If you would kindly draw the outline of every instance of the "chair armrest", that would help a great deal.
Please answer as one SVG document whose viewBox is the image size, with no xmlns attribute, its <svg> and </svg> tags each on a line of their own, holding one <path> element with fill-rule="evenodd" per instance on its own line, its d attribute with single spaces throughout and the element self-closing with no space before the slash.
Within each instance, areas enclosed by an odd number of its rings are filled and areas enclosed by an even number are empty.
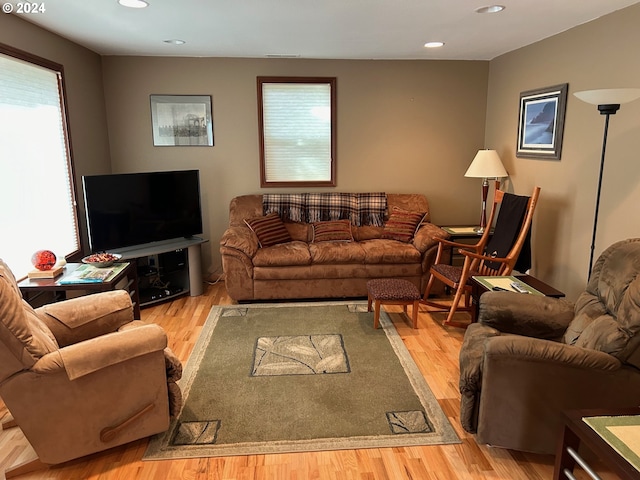
<svg viewBox="0 0 640 480">
<path fill-rule="evenodd" d="M 236 250 L 251 258 L 255 255 L 259 247 L 258 241 L 256 236 L 247 226 L 231 226 L 223 234 L 220 241 L 220 245 L 225 248 L 220 250 L 229 249 Z"/>
<path fill-rule="evenodd" d="M 563 335 L 574 316 L 573 304 L 567 300 L 555 298 L 509 292 L 491 292 L 486 292 L 480 297 L 478 322 L 505 333 L 512 333 L 529 337 L 548 339 L 557 339 Z"/>
<path fill-rule="evenodd" d="M 128 292 L 121 290 L 97 293 L 46 305 L 35 310 L 37 314 L 52 332 L 60 348 L 92 338 L 117 331 L 119 327 L 133 320 L 133 305 Z"/>
<path fill-rule="evenodd" d="M 508 356 L 513 361 L 521 360 L 527 362 L 546 363 L 550 369 L 559 367 L 592 371 L 614 371 L 619 369 L 622 364 L 618 359 L 607 353 L 547 340 L 511 335 L 506 335 L 489 338 L 486 342 L 484 351 L 485 358 L 494 357 L 494 361 L 503 362 Z"/>
<path fill-rule="evenodd" d="M 437 245 L 440 240 L 445 240 L 450 237 L 447 232 L 441 228 L 429 222 L 423 223 L 415 234 L 413 240 L 413 245 L 422 253 Z"/>
<path fill-rule="evenodd" d="M 441 245 L 442 247 L 446 246 L 448 247 L 459 248 L 465 251 L 472 251 L 477 252 L 479 248 L 479 243 L 473 244 L 469 244 L 461 243 L 449 240 L 445 238 L 440 238 L 437 240 Z"/>
<path fill-rule="evenodd" d="M 52 373 L 64 369 L 69 380 L 74 380 L 113 365 L 157 351 L 163 351 L 167 345 L 167 338 L 165 332 L 159 325 L 149 324 L 135 328 L 108 334 L 71 345 L 51 353 L 45 355 L 34 364 L 30 371 L 43 374 Z"/>
</svg>

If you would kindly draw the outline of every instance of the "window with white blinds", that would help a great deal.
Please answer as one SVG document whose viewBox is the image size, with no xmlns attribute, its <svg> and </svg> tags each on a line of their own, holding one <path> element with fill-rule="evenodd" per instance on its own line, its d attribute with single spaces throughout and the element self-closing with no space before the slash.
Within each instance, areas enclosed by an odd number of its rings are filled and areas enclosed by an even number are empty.
<svg viewBox="0 0 640 480">
<path fill-rule="evenodd" d="M 2 183 L 0 190 L 0 223 L 2 230 L 0 237 L 0 256 L 9 266 L 18 278 L 25 276 L 32 268 L 31 257 L 36 250 L 45 249 L 53 251 L 59 259 L 79 252 L 79 237 L 74 189 L 64 106 L 61 66 L 0 44 L 0 168 Z"/>
<path fill-rule="evenodd" d="M 335 100 L 336 78 L 265 77 L 258 77 L 258 93 L 261 170 L 261 187 L 300 186 L 335 186 L 336 159 L 335 154 L 335 133 L 336 105 Z"/>
</svg>

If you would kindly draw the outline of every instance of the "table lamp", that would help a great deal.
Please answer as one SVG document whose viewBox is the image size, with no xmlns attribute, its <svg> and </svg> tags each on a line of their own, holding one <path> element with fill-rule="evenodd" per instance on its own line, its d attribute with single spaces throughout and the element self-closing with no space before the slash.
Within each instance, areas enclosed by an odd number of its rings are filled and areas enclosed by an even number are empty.
<svg viewBox="0 0 640 480">
<path fill-rule="evenodd" d="M 487 150 L 479 150 L 465 174 L 465 177 L 479 178 L 483 178 L 482 189 L 482 209 L 480 223 L 480 227 L 477 233 L 483 233 L 486 226 L 486 206 L 489 186 L 488 179 L 491 178 L 497 179 L 509 176 L 502 163 L 498 154 L 495 150 Z"/>
<path fill-rule="evenodd" d="M 606 116 L 605 121 L 601 155 L 600 168 L 597 191 L 592 237 L 588 276 L 590 278 L 592 269 L 596 237 L 599 206 L 604 164 L 609 122 L 610 115 L 614 115 L 619 109 L 621 104 L 630 102 L 640 98 L 640 88 L 621 88 L 617 89 L 601 89 L 575 92 L 574 95 L 581 100 L 587 103 L 597 105 L 599 113 Z"/>
</svg>

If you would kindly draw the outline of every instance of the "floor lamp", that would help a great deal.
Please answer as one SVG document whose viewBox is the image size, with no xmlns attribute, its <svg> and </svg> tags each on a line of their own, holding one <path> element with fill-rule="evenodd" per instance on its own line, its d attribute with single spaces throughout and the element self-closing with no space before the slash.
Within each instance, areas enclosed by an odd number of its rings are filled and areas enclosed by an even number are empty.
<svg viewBox="0 0 640 480">
<path fill-rule="evenodd" d="M 482 189 L 482 208 L 480 224 L 478 231 L 479 234 L 483 233 L 486 226 L 486 213 L 487 199 L 489 186 L 488 179 L 493 178 L 497 179 L 509 176 L 502 163 L 498 154 L 495 150 L 479 150 L 465 174 L 464 177 L 483 178 Z"/>
<path fill-rule="evenodd" d="M 606 116 L 605 121 L 598 183 L 592 237 L 588 276 L 590 278 L 592 269 L 594 254 L 601 189 L 609 122 L 610 115 L 614 115 L 619 109 L 621 104 L 630 102 L 640 98 L 640 88 L 622 88 L 620 89 L 603 89 L 575 92 L 574 95 L 582 101 L 592 104 L 597 105 L 600 114 Z"/>
</svg>

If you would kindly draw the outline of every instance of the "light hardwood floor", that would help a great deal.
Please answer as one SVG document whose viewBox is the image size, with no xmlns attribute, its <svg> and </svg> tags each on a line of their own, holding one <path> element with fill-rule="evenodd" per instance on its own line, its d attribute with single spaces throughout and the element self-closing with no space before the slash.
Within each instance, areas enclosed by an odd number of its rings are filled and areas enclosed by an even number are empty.
<svg viewBox="0 0 640 480">
<path fill-rule="evenodd" d="M 431 316 L 421 307 L 417 330 L 411 329 L 399 306 L 384 308 L 391 313 L 392 320 L 443 409 L 463 443 L 454 445 L 354 450 L 192 459 L 165 461 L 141 461 L 148 440 L 141 440 L 107 451 L 34 473 L 23 475 L 19 479 L 92 480 L 130 480 L 278 479 L 295 480 L 320 479 L 440 479 L 507 479 L 512 480 L 551 479 L 553 470 L 554 456 L 535 455 L 478 445 L 472 436 L 463 431 L 459 423 L 458 354 L 464 331 L 453 327 L 442 327 L 436 319 L 443 320 L 440 315 Z M 142 310 L 142 321 L 160 324 L 168 334 L 170 347 L 185 364 L 212 306 L 232 303 L 226 293 L 223 283 L 207 286 L 203 295 L 198 297 L 184 297 Z M 12 465 L 35 458 L 35 454 L 17 427 L 0 432 L 0 472 Z M 0 400 L 0 419 L 9 415 Z M 579 473 L 577 478 L 587 478 Z"/>
</svg>

